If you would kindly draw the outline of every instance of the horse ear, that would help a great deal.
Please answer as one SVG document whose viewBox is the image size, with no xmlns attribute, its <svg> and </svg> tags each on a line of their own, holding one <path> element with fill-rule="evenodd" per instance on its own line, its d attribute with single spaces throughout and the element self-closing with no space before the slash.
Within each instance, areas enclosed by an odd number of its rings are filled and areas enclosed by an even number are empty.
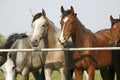
<svg viewBox="0 0 120 80">
<path fill-rule="evenodd" d="M 42 9 L 42 15 L 46 17 L 46 13 L 44 9 Z"/>
<path fill-rule="evenodd" d="M 62 5 L 61 7 L 61 13 L 63 14 L 65 11 Z"/>
<path fill-rule="evenodd" d="M 112 23 L 114 19 L 111 14 L 110 19 Z"/>
<path fill-rule="evenodd" d="M 35 12 L 34 14 L 30 8 L 30 11 L 32 15 L 33 18 L 35 16 Z"/>
<path fill-rule="evenodd" d="M 74 15 L 74 9 L 71 5 L 71 11 Z"/>
</svg>

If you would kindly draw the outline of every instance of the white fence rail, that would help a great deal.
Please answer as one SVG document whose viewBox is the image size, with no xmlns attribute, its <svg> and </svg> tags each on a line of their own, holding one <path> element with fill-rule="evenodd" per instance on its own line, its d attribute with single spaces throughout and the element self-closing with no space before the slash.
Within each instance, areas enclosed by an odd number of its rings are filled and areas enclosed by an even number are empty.
<svg viewBox="0 0 120 80">
<path fill-rule="evenodd" d="M 0 49 L 0 52 L 12 52 L 25 51 L 68 51 L 81 50 L 120 50 L 120 47 L 95 47 L 93 48 L 41 48 L 40 50 L 40 48 L 26 49 Z"/>
</svg>

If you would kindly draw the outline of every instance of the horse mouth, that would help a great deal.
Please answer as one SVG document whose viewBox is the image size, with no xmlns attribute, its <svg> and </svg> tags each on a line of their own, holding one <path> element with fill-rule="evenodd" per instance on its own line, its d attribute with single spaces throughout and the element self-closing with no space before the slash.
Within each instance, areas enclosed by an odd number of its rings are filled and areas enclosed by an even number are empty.
<svg viewBox="0 0 120 80">
<path fill-rule="evenodd" d="M 39 43 L 32 42 L 32 46 L 34 47 L 38 47 Z"/>
<path fill-rule="evenodd" d="M 39 46 L 39 42 L 43 39 L 41 38 L 44 38 L 44 36 L 40 37 L 39 39 L 35 39 L 31 40 L 31 43 L 33 47 L 38 47 Z"/>
<path fill-rule="evenodd" d="M 36 39 L 31 42 L 31 43 L 33 47 L 38 47 L 39 45 L 39 41 L 42 39 L 38 40 Z"/>
<path fill-rule="evenodd" d="M 61 45 L 65 45 L 67 42 L 69 38 L 65 39 L 62 41 L 58 38 L 58 42 L 59 41 Z"/>
</svg>

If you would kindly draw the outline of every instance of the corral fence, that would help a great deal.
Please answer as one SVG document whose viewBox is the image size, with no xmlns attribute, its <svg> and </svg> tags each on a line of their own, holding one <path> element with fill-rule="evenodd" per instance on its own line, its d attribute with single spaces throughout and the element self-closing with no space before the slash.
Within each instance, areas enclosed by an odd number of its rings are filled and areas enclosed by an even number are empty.
<svg viewBox="0 0 120 80">
<path fill-rule="evenodd" d="M 36 51 L 34 52 L 41 51 L 69 51 L 82 50 L 120 50 L 120 47 L 94 47 L 90 48 L 41 48 L 40 50 L 40 48 L 26 49 L 0 49 L 0 52 L 15 52 L 22 51 L 20 52 L 25 51 Z"/>
</svg>

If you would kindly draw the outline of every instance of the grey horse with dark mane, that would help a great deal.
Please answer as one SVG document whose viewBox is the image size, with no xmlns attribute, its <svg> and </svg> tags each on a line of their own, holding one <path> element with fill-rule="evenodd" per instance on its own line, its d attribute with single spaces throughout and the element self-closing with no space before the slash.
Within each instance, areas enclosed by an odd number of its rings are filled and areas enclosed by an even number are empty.
<svg viewBox="0 0 120 80">
<path fill-rule="evenodd" d="M 4 44 L 0 46 L 0 49 L 9 49 L 12 45 L 18 38 L 17 36 L 20 35 L 16 33 L 11 35 L 10 35 Z M 0 66 L 4 64 L 6 62 L 7 58 L 7 52 L 0 52 Z"/>
<path fill-rule="evenodd" d="M 43 62 L 42 59 L 41 54 L 42 56 L 42 52 L 26 52 L 22 51 L 24 52 L 11 52 L 7 53 L 7 59 L 6 61 L 1 67 L 2 70 L 6 80 L 16 80 L 16 78 L 17 74 L 21 74 L 23 76 L 23 80 L 29 80 L 29 73 L 32 72 L 36 80 L 44 80 Z M 15 41 L 10 48 L 13 49 L 31 49 L 33 48 L 30 42 L 30 36 L 29 36 L 24 33 L 23 34 L 17 35 L 18 36 L 14 39 L 16 39 Z M 39 42 L 42 43 L 37 47 L 42 48 L 45 46 L 43 41 Z M 39 72 L 40 69 L 42 69 L 41 71 L 41 75 Z M 19 39 L 18 37 L 19 35 Z"/>
</svg>

